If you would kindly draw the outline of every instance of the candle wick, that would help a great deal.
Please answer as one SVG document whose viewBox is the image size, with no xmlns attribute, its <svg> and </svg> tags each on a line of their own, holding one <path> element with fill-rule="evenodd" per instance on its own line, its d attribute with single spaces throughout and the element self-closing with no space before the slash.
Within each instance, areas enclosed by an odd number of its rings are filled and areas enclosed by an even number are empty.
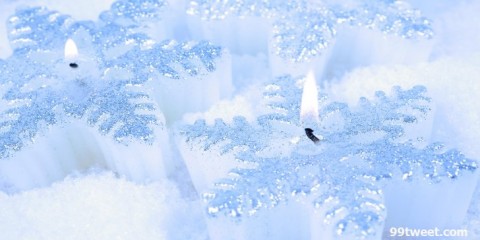
<svg viewBox="0 0 480 240">
<path fill-rule="evenodd" d="M 315 144 L 319 144 L 320 140 L 320 139 L 313 134 L 314 131 L 310 128 L 305 128 L 305 132 L 308 138 L 314 142 Z"/>
</svg>

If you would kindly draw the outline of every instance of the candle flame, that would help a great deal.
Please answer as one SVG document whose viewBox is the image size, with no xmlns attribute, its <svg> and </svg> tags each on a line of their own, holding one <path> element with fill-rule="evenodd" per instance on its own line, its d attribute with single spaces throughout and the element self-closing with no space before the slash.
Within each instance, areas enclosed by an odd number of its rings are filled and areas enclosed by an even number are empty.
<svg viewBox="0 0 480 240">
<path fill-rule="evenodd" d="M 307 75 L 304 84 L 301 103 L 300 119 L 304 127 L 313 127 L 319 123 L 318 96 L 318 92 L 315 77 L 313 71 L 310 71 Z M 315 124 L 314 126 L 311 124 Z"/>
<path fill-rule="evenodd" d="M 72 39 L 68 39 L 65 44 L 65 51 L 64 49 L 65 59 L 68 60 L 74 60 L 76 59 L 78 55 L 78 51 L 77 47 L 75 43 Z"/>
</svg>

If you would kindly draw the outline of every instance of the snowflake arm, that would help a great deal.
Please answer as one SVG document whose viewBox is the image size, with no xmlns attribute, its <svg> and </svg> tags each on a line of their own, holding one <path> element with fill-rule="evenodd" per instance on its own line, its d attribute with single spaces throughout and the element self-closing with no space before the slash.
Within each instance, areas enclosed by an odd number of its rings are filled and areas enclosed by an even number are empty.
<svg viewBox="0 0 480 240">
<path fill-rule="evenodd" d="M 134 139 L 140 139 L 146 142 L 153 142 L 154 136 L 152 125 L 159 124 L 157 117 L 153 114 L 156 109 L 155 105 L 147 102 L 137 103 L 134 101 L 138 99 L 149 101 L 149 96 L 145 94 L 128 91 L 124 82 L 118 81 L 112 81 L 103 86 L 92 95 L 91 99 L 93 108 L 90 111 L 88 122 L 93 125 L 100 123 L 99 126 L 99 131 L 104 134 L 110 132 L 115 127 L 113 138 L 119 142 L 126 143 L 126 138 L 130 137 Z M 137 111 L 142 111 L 148 113 L 137 113 Z M 106 119 L 102 119 L 101 116 L 107 116 Z"/>
</svg>

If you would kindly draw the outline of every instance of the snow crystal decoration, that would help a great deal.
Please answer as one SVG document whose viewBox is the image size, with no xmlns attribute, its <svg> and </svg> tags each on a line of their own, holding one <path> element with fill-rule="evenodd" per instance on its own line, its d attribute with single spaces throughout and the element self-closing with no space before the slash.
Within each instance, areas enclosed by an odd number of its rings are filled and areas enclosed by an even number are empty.
<svg viewBox="0 0 480 240">
<path fill-rule="evenodd" d="M 162 120 L 157 116 L 158 111 L 145 84 L 161 77 L 180 79 L 187 74 L 193 76 L 215 71 L 215 61 L 221 56 L 221 49 L 207 42 L 191 43 L 177 43 L 172 40 L 157 43 L 142 32 L 143 24 L 157 19 L 165 2 L 156 0 L 135 1 L 121 0 L 114 3 L 111 9 L 102 13 L 99 21 L 75 21 L 70 17 L 42 7 L 20 9 L 8 20 L 9 32 L 9 39 L 13 48 L 13 55 L 4 61 L 0 61 L 0 93 L 6 109 L 0 109 L 0 158 L 6 158 L 34 140 L 36 136 L 49 126 L 61 123 L 71 118 L 85 118 L 90 125 L 97 126 L 102 134 L 111 134 L 118 143 L 127 144 L 130 139 L 150 143 L 154 142 L 153 128 L 162 125 Z M 81 48 L 78 69 L 70 69 L 63 58 L 63 49 L 67 38 L 73 38 Z"/>
<path fill-rule="evenodd" d="M 283 57 L 299 63 L 318 55 L 330 45 L 340 24 L 348 24 L 354 26 L 362 26 L 372 29 L 376 29 L 384 33 L 397 35 L 407 39 L 416 38 L 431 38 L 433 34 L 430 21 L 421 16 L 420 12 L 409 7 L 405 1 L 380 0 L 372 1 L 368 0 L 356 2 L 348 1 L 332 1 L 326 0 L 316 3 L 304 0 L 271 1 L 229 1 L 207 0 L 191 1 L 187 13 L 199 15 L 206 19 L 223 19 L 229 15 L 244 16 L 256 16 L 273 18 L 273 24 L 276 53 Z"/>
<path fill-rule="evenodd" d="M 231 169 L 230 174 L 216 183 L 211 192 L 203 193 L 207 206 L 209 215 L 213 217 L 222 214 L 238 218 L 254 215 L 263 208 L 272 208 L 296 195 L 310 196 L 315 207 L 328 206 L 329 210 L 324 218 L 328 221 L 334 221 L 334 230 L 335 234 L 363 239 L 381 232 L 385 218 L 385 209 L 382 189 L 382 182 L 395 179 L 427 181 L 433 184 L 450 179 L 461 177 L 463 173 L 476 171 L 477 166 L 475 161 L 467 158 L 457 150 L 448 150 L 438 143 L 432 144 L 424 148 L 417 147 L 417 141 L 405 140 L 405 128 L 418 122 L 428 114 L 430 99 L 425 96 L 426 88 L 418 86 L 406 91 L 395 87 L 391 96 L 387 96 L 382 92 L 377 92 L 373 101 L 362 97 L 357 108 L 351 109 L 345 103 L 332 102 L 327 104 L 325 98 L 322 99 L 323 106 L 320 111 L 321 127 L 314 132 L 323 138 L 320 145 L 315 145 L 302 134 L 299 143 L 293 144 L 285 142 L 278 145 L 278 140 L 295 139 L 302 130 L 299 117 L 301 90 L 296 83 L 297 79 L 287 76 L 276 78 L 272 84 L 267 86 L 264 96 L 272 112 L 257 117 L 255 122 L 249 123 L 242 117 L 236 117 L 230 125 L 218 119 L 212 127 L 201 120 L 183 128 L 181 132 L 191 146 L 200 145 L 204 151 L 219 149 L 221 155 L 233 152 L 237 162 L 247 162 L 249 167 L 238 167 Z M 290 149 L 289 154 L 279 154 L 279 149 Z"/>
</svg>

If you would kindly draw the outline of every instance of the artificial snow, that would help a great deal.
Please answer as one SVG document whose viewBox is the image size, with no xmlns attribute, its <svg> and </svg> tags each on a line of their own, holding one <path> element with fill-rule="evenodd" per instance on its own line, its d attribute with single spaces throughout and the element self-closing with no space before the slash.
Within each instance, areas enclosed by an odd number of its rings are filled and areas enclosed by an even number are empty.
<svg viewBox="0 0 480 240">
<path fill-rule="evenodd" d="M 205 238 L 205 233 L 202 227 L 202 219 L 198 219 L 199 210 L 192 208 L 193 204 L 183 200 L 175 187 L 168 181 L 154 182 L 147 184 L 136 184 L 121 178 L 116 177 L 113 173 L 90 173 L 90 174 L 70 177 L 49 187 L 32 190 L 12 195 L 0 193 L 0 239 L 5 240 L 40 239 L 133 239 L 200 239 Z"/>
</svg>

